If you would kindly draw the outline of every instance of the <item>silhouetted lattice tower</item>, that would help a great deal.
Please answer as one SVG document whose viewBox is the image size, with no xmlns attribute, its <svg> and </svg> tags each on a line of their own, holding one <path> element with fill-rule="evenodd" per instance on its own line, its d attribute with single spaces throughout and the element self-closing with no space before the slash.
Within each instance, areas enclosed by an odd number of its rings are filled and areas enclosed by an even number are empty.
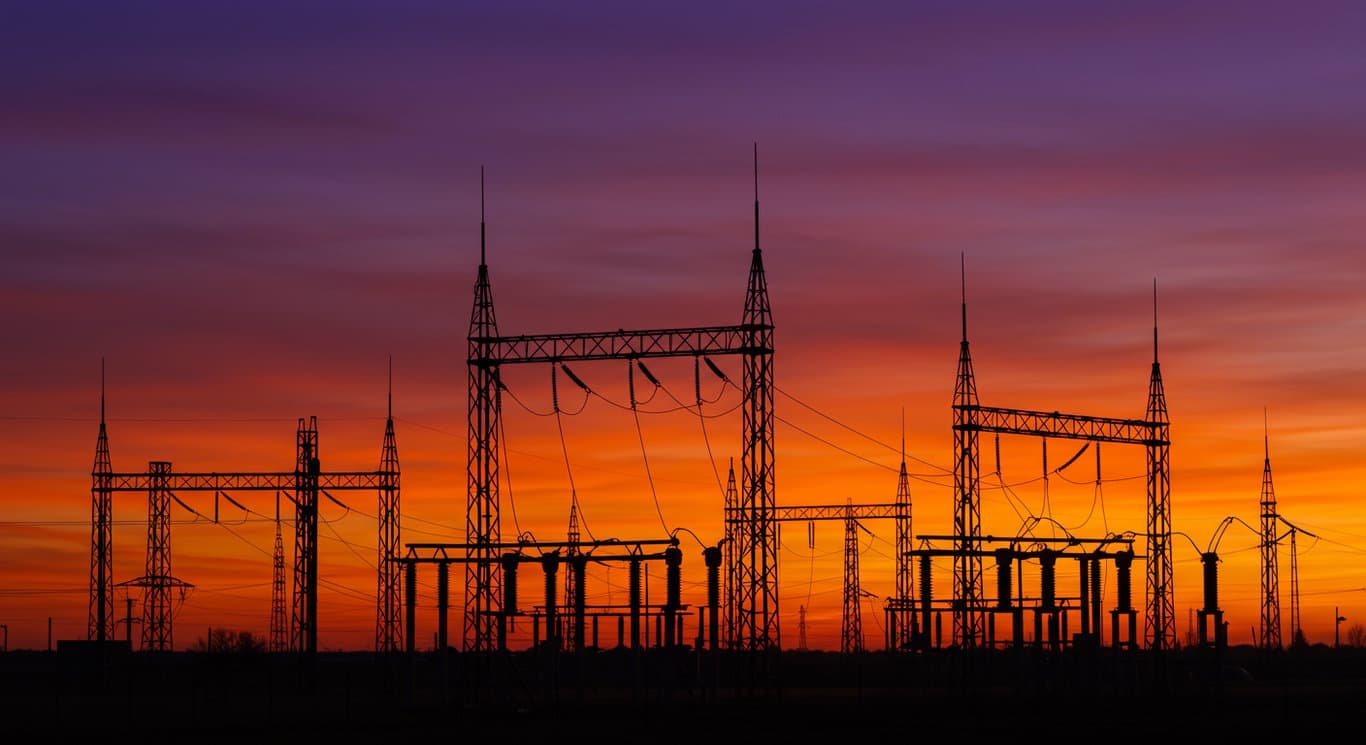
<svg viewBox="0 0 1366 745">
<path fill-rule="evenodd" d="M 304 418 L 299 418 L 296 439 L 295 499 L 296 503 L 296 540 L 294 560 L 294 584 L 293 611 L 291 619 L 291 649 L 298 652 L 315 653 L 317 649 L 318 505 L 320 464 L 317 420 L 315 415 L 306 422 Z"/>
<path fill-rule="evenodd" d="M 275 539 L 273 557 L 272 590 L 269 648 L 271 652 L 284 652 L 289 650 L 289 630 L 285 599 L 286 589 L 286 578 L 284 549 L 282 537 L 281 521 L 279 515 L 279 492 L 276 497 Z"/>
<path fill-rule="evenodd" d="M 962 334 L 954 394 L 954 448 L 955 454 L 954 483 L 955 505 L 953 526 L 955 539 L 954 566 L 954 642 L 965 648 L 974 648 L 985 641 L 985 619 L 980 600 L 982 581 L 982 559 L 978 552 L 977 540 L 981 535 L 980 512 L 980 465 L 978 453 L 978 432 L 975 428 L 974 416 L 979 404 L 967 333 L 964 271 L 961 310 Z"/>
<path fill-rule="evenodd" d="M 96 451 L 92 471 L 91 502 L 92 526 L 89 611 L 88 616 L 88 639 L 101 642 L 113 639 L 115 623 L 112 570 L 112 470 L 105 416 L 105 386 L 104 363 L 101 359 L 101 374 L 100 419 Z"/>
<path fill-rule="evenodd" d="M 381 652 L 399 652 L 402 647 L 401 589 L 402 565 L 396 560 L 400 558 L 400 496 L 399 481 L 400 469 L 392 411 L 392 359 L 390 359 L 386 422 L 379 468 L 378 511 L 379 521 L 378 572 L 376 632 L 376 651 Z"/>
<path fill-rule="evenodd" d="M 896 590 L 895 605 L 892 619 L 895 624 L 895 634 L 892 640 L 895 649 L 907 649 L 911 646 L 914 614 L 914 573 L 912 565 L 913 559 L 908 554 L 913 548 L 911 496 L 905 454 L 904 415 L 903 415 L 902 454 L 895 502 L 897 506 L 895 520 L 896 542 Z"/>
<path fill-rule="evenodd" d="M 577 580 L 572 559 L 581 553 L 579 544 L 581 539 L 576 497 L 572 497 L 567 531 L 566 566 L 564 581 L 564 608 L 569 609 L 575 608 Z M 575 648 L 578 641 L 574 634 L 575 626 L 571 613 L 562 618 L 563 628 L 562 638 L 566 648 Z"/>
<path fill-rule="evenodd" d="M 1148 510 L 1147 515 L 1147 612 L 1145 620 L 1146 637 L 1150 650 L 1161 652 L 1176 645 L 1176 628 L 1171 541 L 1172 533 L 1170 509 L 1170 437 L 1168 411 L 1158 357 L 1158 332 L 1156 316 L 1156 284 L 1154 280 L 1154 317 L 1153 338 L 1154 350 L 1145 420 L 1158 425 L 1154 431 L 1154 439 L 1146 445 Z"/>
<path fill-rule="evenodd" d="M 466 541 L 475 547 L 467 552 L 463 640 L 466 651 L 495 651 L 497 637 L 496 620 L 501 609 L 502 595 L 496 544 L 500 541 L 498 444 L 501 401 L 498 364 L 494 358 L 498 333 L 486 259 L 483 190 L 483 171 L 481 167 L 480 263 L 475 286 L 473 307 L 468 332 L 468 433 Z"/>
<path fill-rule="evenodd" d="M 144 585 L 142 632 L 142 650 L 147 651 L 168 651 L 172 650 L 171 572 L 169 503 L 171 497 L 166 478 L 171 470 L 171 462 L 150 462 L 149 467 L 150 482 L 149 486 L 148 531 Z"/>
<path fill-rule="evenodd" d="M 737 569 L 735 559 L 737 544 L 739 540 L 740 525 L 738 512 L 739 502 L 733 458 L 729 462 L 728 476 L 724 495 L 725 539 L 723 546 L 723 564 L 725 568 L 723 597 L 725 603 L 724 646 L 729 649 L 734 647 L 736 638 L 736 611 L 739 601 L 737 597 Z"/>
<path fill-rule="evenodd" d="M 861 597 L 859 574 L 859 530 L 861 526 L 855 517 L 852 507 L 852 499 L 848 499 L 849 509 L 845 518 L 843 603 L 841 639 L 841 653 L 860 652 L 864 649 L 861 619 Z"/>
<path fill-rule="evenodd" d="M 1264 467 L 1260 497 L 1261 519 L 1261 621 L 1260 636 L 1257 647 L 1267 650 L 1280 650 L 1283 644 L 1280 617 L 1280 606 L 1278 576 L 1277 531 L 1278 519 L 1269 453 L 1269 436 L 1266 431 L 1264 422 Z"/>
</svg>

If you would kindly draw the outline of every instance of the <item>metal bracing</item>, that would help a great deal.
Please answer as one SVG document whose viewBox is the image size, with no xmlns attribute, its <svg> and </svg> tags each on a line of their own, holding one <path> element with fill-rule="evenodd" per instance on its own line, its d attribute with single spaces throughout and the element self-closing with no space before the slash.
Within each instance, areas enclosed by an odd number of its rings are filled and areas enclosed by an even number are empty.
<svg viewBox="0 0 1366 745">
<path fill-rule="evenodd" d="M 286 577 L 283 539 L 277 496 L 277 504 L 275 526 L 275 540 L 273 554 L 272 589 L 271 611 L 269 635 L 269 652 L 287 652 L 289 647 L 288 618 L 285 607 Z"/>
<path fill-rule="evenodd" d="M 775 491 L 774 442 L 773 328 L 761 253 L 756 245 L 753 252 L 742 323 L 736 326 L 499 337 L 497 333 L 487 267 L 483 260 L 481 224 L 481 256 L 468 342 L 469 420 L 467 539 L 471 552 L 466 561 L 465 650 L 493 651 L 496 647 L 496 624 L 501 603 L 500 570 L 493 545 L 499 543 L 498 443 L 501 406 L 499 375 L 500 365 L 710 355 L 742 355 L 742 431 L 741 480 L 737 503 L 742 525 L 730 540 L 733 600 L 727 637 L 737 649 L 776 650 L 779 646 L 776 524 L 772 518 Z"/>
<path fill-rule="evenodd" d="M 303 418 L 299 418 L 296 442 L 295 500 L 296 514 L 296 535 L 294 559 L 294 590 L 291 621 L 291 651 L 312 653 L 316 651 L 317 637 L 317 561 L 319 474 L 320 466 L 316 417 L 311 417 L 306 424 Z"/>
<path fill-rule="evenodd" d="M 400 466 L 392 413 L 392 388 L 391 384 L 388 409 L 379 468 L 380 485 L 378 491 L 379 540 L 377 562 L 377 604 L 375 646 L 376 652 L 399 652 L 403 649 L 402 638 L 402 567 L 396 560 L 400 553 Z"/>
<path fill-rule="evenodd" d="M 1278 578 L 1278 561 L 1277 548 L 1279 541 L 1277 530 L 1278 517 L 1269 456 L 1269 440 L 1265 440 L 1264 468 L 1260 496 L 1261 607 L 1260 632 L 1257 647 L 1266 650 L 1278 650 L 1282 648 L 1283 640 L 1280 618 L 1280 600 Z M 1292 619 L 1292 635 L 1295 629 Z"/>
<path fill-rule="evenodd" d="M 772 519 L 775 523 L 786 522 L 837 520 L 843 521 L 845 526 L 841 651 L 860 651 L 864 649 L 861 621 L 860 600 L 868 594 L 860 588 L 857 531 L 866 529 L 859 520 L 889 518 L 897 520 L 898 536 L 905 522 L 909 520 L 909 502 L 903 503 L 899 497 L 897 503 L 855 504 L 851 500 L 843 505 L 806 505 L 773 507 Z M 912 549 L 907 526 L 906 546 L 898 538 L 898 556 Z M 727 512 L 727 525 L 740 525 L 742 520 L 736 513 Z"/>
<path fill-rule="evenodd" d="M 912 506 L 909 485 L 909 477 L 905 461 L 903 440 L 903 455 L 900 465 L 894 512 L 896 541 L 895 580 L 895 594 L 889 607 L 892 626 L 890 644 L 893 649 L 909 649 L 913 643 L 914 619 L 914 582 L 913 559 L 908 553 L 913 547 L 912 522 Z"/>
<path fill-rule="evenodd" d="M 148 532 L 144 578 L 146 582 L 143 607 L 142 636 L 142 650 L 147 651 L 168 651 L 172 649 L 172 637 L 170 591 L 171 568 L 169 507 L 171 494 L 165 486 L 165 476 L 171 469 L 170 462 L 151 462 L 148 467 L 153 481 L 148 493 Z"/>
<path fill-rule="evenodd" d="M 105 418 L 104 374 L 102 361 L 101 368 L 101 388 L 100 419 L 96 451 L 92 471 L 91 502 L 92 520 L 90 586 L 87 639 L 93 641 L 104 642 L 113 639 L 115 625 L 112 566 L 112 469 Z"/>
<path fill-rule="evenodd" d="M 967 334 L 965 299 L 962 308 L 962 336 L 954 396 L 955 492 L 954 534 L 955 538 L 953 607 L 955 644 L 969 648 L 979 646 L 984 639 L 986 616 L 982 598 L 982 560 L 972 547 L 980 537 L 980 461 L 978 435 L 983 432 L 1015 434 L 1143 445 L 1146 451 L 1147 503 L 1147 600 L 1146 633 L 1148 647 L 1159 652 L 1175 645 L 1175 619 L 1172 577 L 1169 456 L 1170 437 L 1168 413 L 1157 354 L 1157 331 L 1154 325 L 1154 353 L 1145 418 L 1140 420 L 1109 418 L 979 405 Z"/>
</svg>

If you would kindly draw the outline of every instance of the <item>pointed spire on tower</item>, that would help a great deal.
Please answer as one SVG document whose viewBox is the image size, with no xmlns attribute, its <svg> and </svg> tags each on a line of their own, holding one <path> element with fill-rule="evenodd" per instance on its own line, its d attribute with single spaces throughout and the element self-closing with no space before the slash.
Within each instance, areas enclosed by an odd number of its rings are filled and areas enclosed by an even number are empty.
<svg viewBox="0 0 1366 745">
<path fill-rule="evenodd" d="M 1158 334 L 1157 311 L 1157 283 L 1155 277 L 1153 283 L 1153 353 L 1154 351 L 1153 360 L 1155 366 L 1158 362 Z"/>
<path fill-rule="evenodd" d="M 388 358 L 388 375 L 387 398 L 387 419 L 392 422 L 392 354 L 390 354 Z"/>
<path fill-rule="evenodd" d="M 961 341 L 966 344 L 968 340 L 967 333 L 966 296 L 965 263 L 965 254 L 960 252 L 960 287 L 961 309 L 961 324 L 962 334 Z"/>
<path fill-rule="evenodd" d="M 481 164 L 480 173 L 481 218 L 480 239 L 480 262 L 481 266 L 486 265 L 485 233 L 486 233 L 485 210 L 484 168 Z"/>
<path fill-rule="evenodd" d="M 759 214 L 757 148 L 757 141 L 754 148 L 754 245 L 742 324 L 754 326 L 772 328 L 772 321 L 759 238 Z"/>
<path fill-rule="evenodd" d="M 101 428 L 103 429 L 105 421 L 105 360 L 102 356 L 101 361 L 100 402 L 100 418 Z"/>
</svg>

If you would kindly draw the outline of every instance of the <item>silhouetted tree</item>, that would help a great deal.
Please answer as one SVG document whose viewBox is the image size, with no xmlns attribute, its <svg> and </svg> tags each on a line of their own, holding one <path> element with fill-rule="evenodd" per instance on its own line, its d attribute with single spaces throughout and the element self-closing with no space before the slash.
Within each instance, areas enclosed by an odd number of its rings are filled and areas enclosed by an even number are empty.
<svg viewBox="0 0 1366 745">
<path fill-rule="evenodd" d="M 1358 623 L 1352 625 L 1347 629 L 1345 641 L 1348 646 L 1357 647 L 1361 647 L 1366 646 L 1366 626 Z"/>
<path fill-rule="evenodd" d="M 249 631 L 240 631 L 228 629 L 211 629 L 207 638 L 201 637 L 191 647 L 191 651 L 225 654 L 246 654 L 263 653 L 267 647 L 266 640 L 253 634 Z"/>
</svg>

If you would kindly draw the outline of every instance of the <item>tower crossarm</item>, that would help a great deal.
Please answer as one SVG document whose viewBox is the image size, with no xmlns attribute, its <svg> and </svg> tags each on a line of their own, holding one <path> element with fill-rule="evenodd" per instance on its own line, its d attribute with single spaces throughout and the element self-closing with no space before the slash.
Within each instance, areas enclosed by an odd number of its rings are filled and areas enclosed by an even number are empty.
<svg viewBox="0 0 1366 745">
<path fill-rule="evenodd" d="M 1160 446 L 1169 444 L 1167 422 L 1100 417 L 985 406 L 962 407 L 967 415 L 964 423 L 953 425 L 958 430 L 1044 436 L 1057 438 Z"/>
<path fill-rule="evenodd" d="M 840 520 L 850 519 L 896 518 L 905 509 L 905 505 L 889 504 L 847 504 L 843 505 L 810 505 L 778 507 L 774 508 L 774 520 L 783 521 Z M 740 516 L 728 515 L 727 519 L 731 521 L 742 520 Z"/>
<path fill-rule="evenodd" d="M 297 474 L 292 471 L 286 472 L 181 473 L 170 473 L 158 476 L 168 491 L 260 491 L 293 490 L 297 484 Z M 323 472 L 318 474 L 318 485 L 320 489 L 335 490 L 373 490 L 383 487 L 385 478 L 393 476 L 390 472 L 378 471 L 374 472 Z M 109 476 L 110 482 L 109 491 L 147 491 L 151 481 L 151 475 L 147 473 L 114 473 Z"/>
<path fill-rule="evenodd" d="M 771 326 L 740 325 L 670 329 L 507 336 L 470 338 L 471 364 L 485 364 L 494 365 L 524 363 L 695 356 L 705 354 L 735 354 L 772 352 L 772 349 L 755 348 L 756 341 L 764 338 L 755 331 L 771 330 Z"/>
</svg>

